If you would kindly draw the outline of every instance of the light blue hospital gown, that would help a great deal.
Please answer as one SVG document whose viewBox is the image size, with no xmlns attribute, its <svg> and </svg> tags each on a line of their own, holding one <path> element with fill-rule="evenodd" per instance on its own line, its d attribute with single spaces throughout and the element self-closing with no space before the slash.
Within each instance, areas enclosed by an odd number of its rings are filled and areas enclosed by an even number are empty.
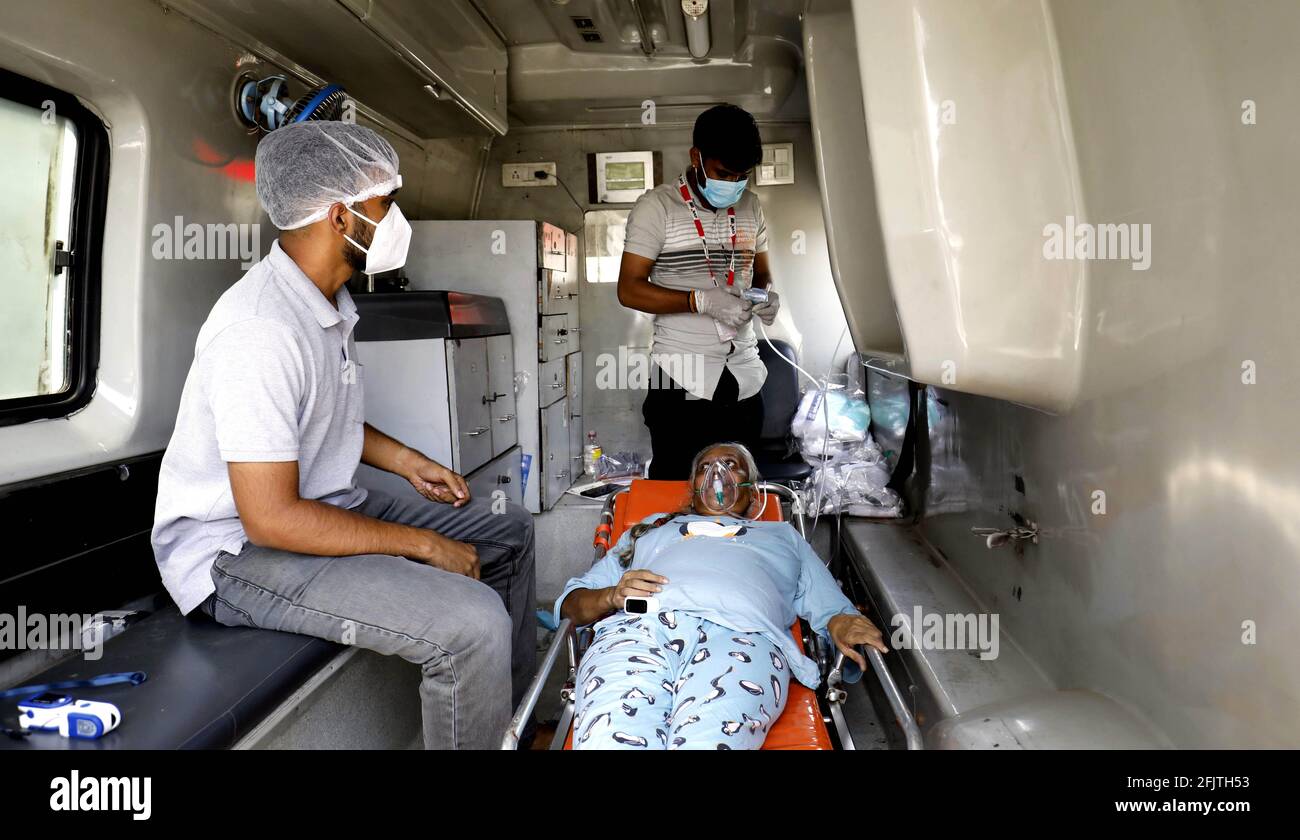
<svg viewBox="0 0 1300 840">
<path fill-rule="evenodd" d="M 579 665 L 573 745 L 578 749 L 757 749 L 784 707 L 790 676 L 815 689 L 821 680 L 816 663 L 799 651 L 789 630 L 799 616 L 828 641 L 827 624 L 835 614 L 858 614 L 815 553 L 789 524 L 693 515 L 680 516 L 640 537 L 630 568 L 649 570 L 670 579 L 659 596 L 660 612 L 645 616 L 616 612 L 594 625 L 595 639 Z M 584 575 L 570 580 L 555 604 L 556 613 L 572 590 L 613 587 L 626 571 L 617 556 L 631 541 L 627 531 L 615 546 Z M 711 522 L 740 528 L 732 537 L 693 535 L 691 522 Z"/>
</svg>

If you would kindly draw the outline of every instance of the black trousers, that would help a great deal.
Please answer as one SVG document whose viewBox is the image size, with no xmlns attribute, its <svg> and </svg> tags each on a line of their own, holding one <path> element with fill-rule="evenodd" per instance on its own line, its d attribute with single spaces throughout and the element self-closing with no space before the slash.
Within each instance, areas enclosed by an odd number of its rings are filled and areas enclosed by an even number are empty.
<svg viewBox="0 0 1300 840">
<path fill-rule="evenodd" d="M 684 480 L 689 478 L 691 461 L 698 452 L 713 443 L 737 441 L 754 450 L 762 428 L 763 408 L 761 393 L 738 401 L 738 382 L 728 370 L 724 369 L 712 399 L 687 398 L 689 394 L 656 367 L 652 372 L 652 382 L 642 409 L 644 421 L 650 432 L 653 459 L 649 469 L 649 478 L 659 480 Z"/>
</svg>

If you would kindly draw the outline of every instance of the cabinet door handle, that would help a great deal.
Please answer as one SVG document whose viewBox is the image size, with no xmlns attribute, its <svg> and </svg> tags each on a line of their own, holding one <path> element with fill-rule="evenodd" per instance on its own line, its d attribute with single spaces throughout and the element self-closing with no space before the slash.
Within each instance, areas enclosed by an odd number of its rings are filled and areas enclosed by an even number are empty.
<svg viewBox="0 0 1300 840">
<path fill-rule="evenodd" d="M 481 435 L 489 431 L 489 427 L 485 426 L 482 426 L 466 433 L 466 435 L 472 437 Z"/>
<path fill-rule="evenodd" d="M 551 384 L 552 389 L 560 389 L 564 387 L 564 383 L 555 382 Z"/>
<path fill-rule="evenodd" d="M 506 422 L 510 421 L 514 419 L 516 415 L 512 413 L 496 418 L 498 422 Z"/>
</svg>

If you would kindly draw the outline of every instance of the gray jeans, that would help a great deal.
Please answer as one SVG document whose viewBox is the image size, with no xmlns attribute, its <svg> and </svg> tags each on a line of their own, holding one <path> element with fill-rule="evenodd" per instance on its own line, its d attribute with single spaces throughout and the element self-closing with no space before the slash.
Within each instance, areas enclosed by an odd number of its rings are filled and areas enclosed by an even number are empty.
<svg viewBox="0 0 1300 840">
<path fill-rule="evenodd" d="M 310 556 L 245 544 L 239 556 L 221 552 L 211 570 L 217 591 L 203 606 L 216 621 L 229 626 L 251 626 L 309 635 L 401 657 L 420 666 L 424 740 L 427 749 L 498 748 L 513 712 L 534 673 L 536 653 L 534 539 L 532 515 L 511 503 L 494 515 L 491 499 L 475 498 L 462 509 L 371 490 L 358 511 L 368 516 L 428 529 L 478 547 L 482 582 L 397 556 L 372 554 L 340 557 Z"/>
</svg>

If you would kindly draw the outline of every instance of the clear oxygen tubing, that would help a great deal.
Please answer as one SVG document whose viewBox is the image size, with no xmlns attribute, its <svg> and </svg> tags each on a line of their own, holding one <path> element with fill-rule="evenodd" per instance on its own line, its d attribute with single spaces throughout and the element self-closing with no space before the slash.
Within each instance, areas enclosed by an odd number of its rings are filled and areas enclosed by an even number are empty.
<svg viewBox="0 0 1300 840">
<path fill-rule="evenodd" d="M 823 436 L 822 459 L 817 495 L 818 509 L 814 513 L 812 530 L 814 533 L 821 512 L 826 474 L 826 465 L 828 458 L 827 448 L 829 437 L 829 401 L 824 395 L 822 400 L 826 426 L 826 430 Z M 776 355 L 800 372 L 828 396 L 829 390 L 830 366 L 825 377 L 820 380 L 786 357 L 773 345 L 764 328 L 763 322 L 759 320 L 757 326 L 762 337 Z M 833 368 L 835 356 L 838 352 L 848 328 L 846 324 L 830 357 L 829 365 Z"/>
<path fill-rule="evenodd" d="M 753 521 L 759 521 L 764 513 L 768 500 L 769 494 L 765 487 L 762 492 L 763 496 L 763 501 L 758 513 L 750 517 L 749 518 Z M 751 508 L 752 506 L 752 499 L 751 501 Z"/>
</svg>

